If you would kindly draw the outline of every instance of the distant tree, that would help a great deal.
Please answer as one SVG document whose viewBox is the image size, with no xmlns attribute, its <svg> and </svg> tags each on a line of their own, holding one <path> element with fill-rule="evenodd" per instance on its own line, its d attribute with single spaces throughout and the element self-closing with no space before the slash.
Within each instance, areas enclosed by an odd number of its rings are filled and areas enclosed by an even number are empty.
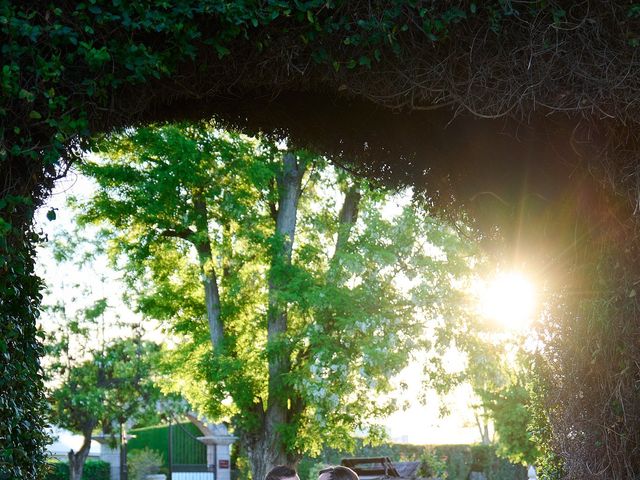
<svg viewBox="0 0 640 480">
<path fill-rule="evenodd" d="M 144 315 L 170 322 L 174 332 L 183 335 L 173 352 L 174 388 L 182 391 L 195 406 L 212 418 L 231 418 L 252 466 L 253 478 L 260 479 L 273 464 L 295 464 L 304 452 L 316 453 L 322 444 L 348 448 L 356 428 L 379 434 L 372 420 L 393 410 L 394 405 L 379 398 L 391 389 L 390 379 L 406 365 L 414 349 L 422 348 L 425 320 L 449 314 L 443 306 L 453 296 L 452 279 L 467 268 L 463 244 L 454 230 L 416 210 L 412 205 L 392 206 L 406 197 L 372 189 L 360 180 L 327 165 L 325 160 L 301 151 L 281 150 L 277 144 L 215 129 L 211 124 L 167 125 L 109 135 L 96 143 L 96 156 L 84 163 L 82 170 L 99 184 L 93 199 L 81 206 L 83 221 L 108 225 L 115 262 L 126 269 L 130 291 Z"/>
<path fill-rule="evenodd" d="M 498 455 L 513 462 L 527 465 L 534 464 L 539 455 L 539 451 L 532 434 L 531 389 L 531 377 L 533 370 L 530 365 L 531 355 L 523 348 L 521 336 L 517 335 L 491 339 L 476 333 L 477 339 L 467 343 L 468 348 L 475 344 L 468 352 L 469 356 L 465 376 L 479 399 L 475 407 L 487 425 L 490 421 L 495 436 L 490 440 L 496 444 Z"/>
<path fill-rule="evenodd" d="M 83 444 L 77 452 L 69 451 L 70 479 L 81 479 L 85 461 L 89 453 L 92 435 L 97 431 L 116 435 L 114 427 L 129 421 L 139 421 L 155 414 L 155 403 L 160 391 L 153 381 L 156 359 L 159 349 L 157 345 L 141 340 L 138 332 L 134 331 L 132 337 L 107 340 L 104 336 L 104 313 L 108 306 L 106 298 L 99 298 L 83 308 L 71 310 L 71 305 L 79 300 L 73 293 L 69 298 L 61 299 L 45 310 L 48 330 L 46 337 L 44 367 L 50 388 L 49 395 L 53 423 L 83 436 Z M 80 292 L 80 285 L 74 285 L 72 291 Z"/>
<path fill-rule="evenodd" d="M 434 355 L 424 368 L 428 373 L 427 384 L 441 394 L 448 394 L 456 385 L 469 384 L 477 398 L 471 405 L 483 444 L 495 443 L 498 455 L 515 463 L 533 464 L 540 454 L 532 433 L 531 390 L 532 386 L 529 380 L 533 370 L 530 366 L 530 354 L 523 350 L 520 336 L 497 335 L 470 307 L 465 312 L 462 308 L 456 325 L 442 325 L 442 330 L 437 336 L 440 349 L 454 347 L 467 359 L 463 370 L 451 372 L 446 369 L 441 357 Z"/>
<path fill-rule="evenodd" d="M 491 418 L 497 435 L 497 454 L 513 462 L 528 465 L 534 464 L 539 455 L 538 447 L 532 439 L 531 427 L 532 417 L 529 407 L 531 402 L 529 392 L 522 379 L 515 379 L 512 383 L 508 383 L 502 387 L 492 391 L 488 390 L 480 392 L 482 403 Z"/>
<path fill-rule="evenodd" d="M 153 357 L 158 351 L 157 345 L 134 339 L 124 339 L 111 342 L 102 349 L 92 351 L 87 359 L 74 363 L 69 366 L 55 366 L 49 371 L 58 372 L 61 376 L 55 380 L 60 383 L 51 390 L 49 397 L 52 408 L 52 419 L 55 424 L 83 435 L 83 444 L 77 452 L 69 451 L 69 467 L 71 480 L 78 480 L 82 478 L 83 467 L 90 450 L 91 438 L 97 429 L 105 433 L 114 435 L 120 433 L 114 427 L 155 414 L 155 406 L 160 392 L 153 382 Z"/>
</svg>

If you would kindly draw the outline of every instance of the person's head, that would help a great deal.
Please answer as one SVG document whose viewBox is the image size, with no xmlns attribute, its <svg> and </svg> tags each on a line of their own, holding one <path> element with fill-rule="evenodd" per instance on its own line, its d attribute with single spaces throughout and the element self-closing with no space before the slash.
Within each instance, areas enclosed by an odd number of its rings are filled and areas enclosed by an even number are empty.
<svg viewBox="0 0 640 480">
<path fill-rule="evenodd" d="M 359 476 L 351 469 L 347 467 L 338 465 L 340 466 L 333 466 L 322 469 L 319 473 L 318 480 L 359 480 Z"/>
<path fill-rule="evenodd" d="M 295 469 L 285 465 L 278 465 L 271 469 L 265 476 L 265 480 L 300 480 Z"/>
</svg>

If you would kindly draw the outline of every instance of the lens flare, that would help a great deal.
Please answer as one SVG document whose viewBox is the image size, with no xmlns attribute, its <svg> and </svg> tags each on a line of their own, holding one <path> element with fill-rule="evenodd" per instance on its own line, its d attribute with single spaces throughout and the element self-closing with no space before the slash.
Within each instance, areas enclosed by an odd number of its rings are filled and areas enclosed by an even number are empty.
<svg viewBox="0 0 640 480">
<path fill-rule="evenodd" d="M 536 302 L 536 293 L 533 283 L 520 273 L 514 272 L 499 273 L 499 274 L 485 285 L 480 294 L 480 310 L 482 315 L 506 328 L 513 330 L 524 330 L 530 326 L 534 317 Z"/>
</svg>

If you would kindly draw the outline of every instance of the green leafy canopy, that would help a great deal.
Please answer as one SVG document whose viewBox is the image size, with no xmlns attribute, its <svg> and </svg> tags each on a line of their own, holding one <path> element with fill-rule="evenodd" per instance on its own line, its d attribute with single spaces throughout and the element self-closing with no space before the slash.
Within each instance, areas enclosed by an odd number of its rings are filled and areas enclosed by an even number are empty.
<svg viewBox="0 0 640 480">
<path fill-rule="evenodd" d="M 295 455 L 318 452 L 322 444 L 349 447 L 356 428 L 378 432 L 371 422 L 393 410 L 394 405 L 379 399 L 391 389 L 390 379 L 406 365 L 412 351 L 424 347 L 424 324 L 435 316 L 450 314 L 441 307 L 456 294 L 451 279 L 468 270 L 467 248 L 455 231 L 423 214 L 407 201 L 408 192 L 398 194 L 372 189 L 363 182 L 327 164 L 326 160 L 301 151 L 294 152 L 300 164 L 306 165 L 298 208 L 292 264 L 273 261 L 284 239 L 275 232 L 275 215 L 282 192 L 278 187 L 283 171 L 283 152 L 275 143 L 216 129 L 214 124 L 174 124 L 125 131 L 103 137 L 95 144 L 95 154 L 82 163 L 82 171 L 96 180 L 99 187 L 90 202 L 79 206 L 83 222 L 107 222 L 114 261 L 123 267 L 138 308 L 147 316 L 166 321 L 181 338 L 167 363 L 174 376 L 173 386 L 202 411 L 217 419 L 230 418 L 239 432 L 249 435 L 261 428 L 262 409 L 285 398 L 290 418 L 279 428 L 287 451 Z M 223 347 L 212 352 L 202 283 L 214 270 L 219 281 L 224 339 Z M 267 339 L 267 303 L 271 284 L 281 284 L 274 301 L 287 307 L 287 328 L 283 335 Z M 268 359 L 284 350 L 289 366 L 279 391 L 269 390 Z M 341 221 L 348 196 L 357 206 L 357 218 L 352 225 Z M 204 260 L 197 251 L 202 242 L 210 244 L 212 255 Z M 205 203 L 206 213 L 196 207 Z"/>
</svg>

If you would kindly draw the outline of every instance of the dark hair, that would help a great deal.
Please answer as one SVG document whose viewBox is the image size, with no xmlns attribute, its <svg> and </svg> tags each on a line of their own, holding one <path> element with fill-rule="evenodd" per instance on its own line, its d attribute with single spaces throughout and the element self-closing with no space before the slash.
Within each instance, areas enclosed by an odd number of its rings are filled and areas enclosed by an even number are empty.
<svg viewBox="0 0 640 480">
<path fill-rule="evenodd" d="M 359 476 L 350 468 L 343 466 L 339 465 L 337 466 L 333 466 L 322 469 L 318 474 L 319 476 L 326 473 L 330 474 L 329 480 L 359 480 Z"/>
<path fill-rule="evenodd" d="M 284 465 L 279 465 L 272 468 L 266 475 L 264 480 L 280 480 L 284 478 L 288 478 L 297 476 L 296 470 L 288 466 Z"/>
</svg>

